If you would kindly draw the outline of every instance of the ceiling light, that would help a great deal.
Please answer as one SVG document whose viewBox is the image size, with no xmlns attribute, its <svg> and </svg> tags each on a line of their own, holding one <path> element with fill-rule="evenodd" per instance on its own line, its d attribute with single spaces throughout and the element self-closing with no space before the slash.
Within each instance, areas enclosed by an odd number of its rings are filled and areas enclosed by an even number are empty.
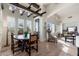
<svg viewBox="0 0 79 59">
<path fill-rule="evenodd" d="M 22 14 L 23 10 L 19 10 L 20 14 Z"/>
<path fill-rule="evenodd" d="M 9 10 L 13 11 L 11 10 L 13 10 L 12 6 L 9 6 Z"/>
<path fill-rule="evenodd" d="M 10 11 L 15 10 L 16 10 L 16 7 L 14 6 L 9 6 L 9 10 L 12 10 Z"/>
<path fill-rule="evenodd" d="M 16 7 L 14 6 L 9 6 L 9 10 L 13 12 L 11 13 L 14 13 L 16 9 Z"/>
</svg>

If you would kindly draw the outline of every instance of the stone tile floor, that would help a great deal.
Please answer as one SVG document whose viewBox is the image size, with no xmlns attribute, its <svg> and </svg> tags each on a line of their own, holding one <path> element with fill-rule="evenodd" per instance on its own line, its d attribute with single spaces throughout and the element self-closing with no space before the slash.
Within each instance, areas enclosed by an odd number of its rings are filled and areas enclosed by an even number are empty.
<svg viewBox="0 0 79 59">
<path fill-rule="evenodd" d="M 56 44 L 52 42 L 39 42 L 39 51 L 37 52 L 34 50 L 32 50 L 32 56 L 76 56 L 77 54 L 77 48 L 70 43 L 64 41 L 62 37 L 62 39 L 57 41 L 59 42 Z M 10 47 L 11 46 L 7 47 L 4 47 L 2 50 L 2 52 L 0 52 L 0 56 L 13 56 L 12 51 L 11 53 Z M 27 52 L 23 51 L 25 52 L 19 52 L 21 51 L 17 52 L 13 55 L 15 56 L 28 56 Z"/>
</svg>

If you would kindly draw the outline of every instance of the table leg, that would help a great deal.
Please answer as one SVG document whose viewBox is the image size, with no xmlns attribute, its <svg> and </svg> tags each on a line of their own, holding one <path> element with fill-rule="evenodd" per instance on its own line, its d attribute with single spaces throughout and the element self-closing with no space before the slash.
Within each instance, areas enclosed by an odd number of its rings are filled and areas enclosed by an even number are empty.
<svg viewBox="0 0 79 59">
<path fill-rule="evenodd" d="M 73 46 L 74 44 L 74 40 L 75 38 L 73 36 Z"/>
<path fill-rule="evenodd" d="M 24 41 L 22 41 L 22 50 L 21 50 L 23 53 L 24 49 Z"/>
<path fill-rule="evenodd" d="M 73 45 L 76 43 L 74 42 L 76 38 L 77 37 L 73 37 Z"/>
<path fill-rule="evenodd" d="M 31 56 L 31 47 L 29 43 L 29 56 Z"/>
<path fill-rule="evenodd" d="M 77 56 L 79 56 L 79 46 L 77 49 Z"/>
<path fill-rule="evenodd" d="M 66 43 L 67 39 L 65 36 L 65 41 Z"/>
</svg>

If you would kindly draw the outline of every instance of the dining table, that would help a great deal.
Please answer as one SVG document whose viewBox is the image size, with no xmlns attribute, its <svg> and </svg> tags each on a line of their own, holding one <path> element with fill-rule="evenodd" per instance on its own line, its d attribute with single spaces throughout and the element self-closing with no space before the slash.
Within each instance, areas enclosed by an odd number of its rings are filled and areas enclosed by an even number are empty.
<svg viewBox="0 0 79 59">
<path fill-rule="evenodd" d="M 22 53 L 25 49 L 25 52 L 28 48 L 27 44 L 26 44 L 30 39 L 30 34 L 27 34 L 26 38 L 25 35 L 26 34 L 22 34 L 18 35 L 14 35 L 15 40 L 19 40 L 17 41 L 21 42 L 21 48 L 20 46 Z"/>
</svg>

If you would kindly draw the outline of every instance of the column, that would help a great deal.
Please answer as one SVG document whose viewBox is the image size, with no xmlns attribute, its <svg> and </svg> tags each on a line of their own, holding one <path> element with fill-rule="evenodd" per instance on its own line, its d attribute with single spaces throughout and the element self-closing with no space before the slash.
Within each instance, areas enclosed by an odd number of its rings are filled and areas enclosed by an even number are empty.
<svg viewBox="0 0 79 59">
<path fill-rule="evenodd" d="M 2 11 L 0 7 L 0 52 L 2 47 L 2 41 L 1 43 L 2 39 L 2 28 L 3 24 L 2 15 Z"/>
<path fill-rule="evenodd" d="M 18 32 L 18 18 L 16 16 L 15 21 L 15 34 L 19 33 Z"/>
<path fill-rule="evenodd" d="M 44 27 L 45 21 L 41 16 L 40 18 L 40 26 L 39 24 L 40 30 L 39 29 L 40 33 L 40 41 L 45 41 L 46 40 L 45 35 L 45 28 Z"/>
</svg>

